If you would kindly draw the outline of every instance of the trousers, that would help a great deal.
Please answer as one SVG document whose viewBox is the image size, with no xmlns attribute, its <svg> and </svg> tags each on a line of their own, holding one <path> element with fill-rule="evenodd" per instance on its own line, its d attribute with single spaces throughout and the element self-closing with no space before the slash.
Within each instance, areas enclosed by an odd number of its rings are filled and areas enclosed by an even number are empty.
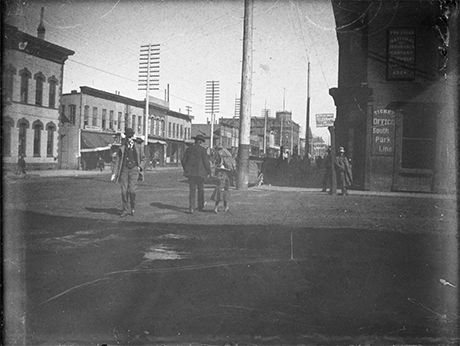
<svg viewBox="0 0 460 346">
<path fill-rule="evenodd" d="M 139 178 L 139 169 L 136 165 L 136 167 L 130 169 L 126 167 L 122 168 L 120 179 L 122 198 L 122 203 L 123 211 L 130 213 L 135 207 L 136 198 L 137 182 Z"/>
<path fill-rule="evenodd" d="M 196 197 L 198 197 L 198 209 L 200 210 L 204 208 L 204 178 L 196 176 L 190 176 L 189 178 L 188 176 L 189 184 L 189 208 L 194 210 L 195 208 Z M 198 191 L 198 195 L 196 195 L 197 190 Z"/>
</svg>

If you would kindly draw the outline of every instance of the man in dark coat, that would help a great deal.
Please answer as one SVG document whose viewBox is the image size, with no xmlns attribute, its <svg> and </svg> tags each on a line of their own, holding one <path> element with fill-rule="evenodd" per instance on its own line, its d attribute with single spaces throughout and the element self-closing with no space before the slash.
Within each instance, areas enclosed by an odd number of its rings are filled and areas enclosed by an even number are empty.
<svg viewBox="0 0 460 346">
<path fill-rule="evenodd" d="M 197 136 L 192 138 L 195 140 L 195 144 L 187 148 L 181 161 L 184 171 L 184 176 L 188 178 L 189 182 L 189 212 L 193 214 L 195 209 L 196 191 L 198 188 L 198 210 L 201 211 L 204 209 L 204 179 L 211 174 L 210 160 L 206 150 L 201 144 L 205 142 L 205 138 L 199 134 Z"/>
<path fill-rule="evenodd" d="M 348 194 L 347 187 L 351 186 L 353 182 L 352 172 L 352 168 L 350 163 L 348 159 L 345 155 L 345 151 L 343 147 L 339 147 L 339 156 L 336 157 L 335 161 L 335 165 L 337 173 L 337 179 L 342 189 L 342 195 L 345 196 Z"/>
<path fill-rule="evenodd" d="M 121 184 L 122 200 L 122 205 L 123 209 L 121 215 L 122 219 L 128 215 L 134 215 L 134 211 L 136 198 L 137 181 L 144 181 L 145 156 L 143 146 L 133 138 L 134 133 L 131 128 L 126 128 L 125 133 L 125 138 L 122 145 L 117 151 L 114 164 L 115 168 L 112 177 L 112 181 Z"/>
</svg>

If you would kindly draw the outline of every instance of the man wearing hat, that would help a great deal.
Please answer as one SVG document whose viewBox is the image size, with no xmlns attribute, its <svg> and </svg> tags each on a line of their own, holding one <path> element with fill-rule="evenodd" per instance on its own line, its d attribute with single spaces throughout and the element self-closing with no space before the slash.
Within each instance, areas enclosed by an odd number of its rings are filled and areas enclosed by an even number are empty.
<svg viewBox="0 0 460 346">
<path fill-rule="evenodd" d="M 122 205 L 123 209 L 120 215 L 123 218 L 129 215 L 134 215 L 136 196 L 137 182 L 144 180 L 145 155 L 143 146 L 133 138 L 134 132 L 131 128 L 125 128 L 125 138 L 122 140 L 122 144 L 116 153 L 115 161 L 114 165 L 115 169 L 112 176 L 112 181 L 121 184 L 122 200 Z"/>
<path fill-rule="evenodd" d="M 345 155 L 345 151 L 343 147 L 339 147 L 339 156 L 336 157 L 335 164 L 337 175 L 338 182 L 341 184 L 342 192 L 343 197 L 348 194 L 347 187 L 352 185 L 353 180 L 352 175 L 352 168 L 350 163 L 348 159 Z"/>
<path fill-rule="evenodd" d="M 211 174 L 210 160 L 205 149 L 201 144 L 205 142 L 205 138 L 199 133 L 196 137 L 192 137 L 195 141 L 194 145 L 187 148 L 181 161 L 184 171 L 184 176 L 188 178 L 189 184 L 189 212 L 193 213 L 195 209 L 196 195 L 196 190 L 198 190 L 198 210 L 200 211 L 204 209 L 204 179 Z"/>
</svg>

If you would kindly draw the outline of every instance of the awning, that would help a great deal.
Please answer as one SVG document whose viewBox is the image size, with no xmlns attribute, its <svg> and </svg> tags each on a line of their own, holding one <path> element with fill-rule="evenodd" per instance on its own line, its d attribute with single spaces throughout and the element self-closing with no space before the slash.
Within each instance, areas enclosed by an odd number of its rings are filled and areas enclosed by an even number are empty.
<svg viewBox="0 0 460 346">
<path fill-rule="evenodd" d="M 109 150 L 115 141 L 113 134 L 106 134 L 91 132 L 85 132 L 81 131 L 81 147 L 80 152 L 95 152 Z"/>
<path fill-rule="evenodd" d="M 165 141 L 154 139 L 150 139 L 149 138 L 148 143 L 157 144 L 166 145 L 167 147 L 167 143 Z"/>
</svg>

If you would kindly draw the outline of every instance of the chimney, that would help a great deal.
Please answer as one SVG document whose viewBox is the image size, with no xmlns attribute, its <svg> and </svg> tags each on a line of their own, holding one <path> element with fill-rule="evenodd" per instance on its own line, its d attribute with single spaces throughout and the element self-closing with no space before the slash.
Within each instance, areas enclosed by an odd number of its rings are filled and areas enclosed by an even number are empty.
<svg viewBox="0 0 460 346">
<path fill-rule="evenodd" d="M 41 10 L 40 22 L 38 27 L 37 30 L 37 37 L 40 39 L 44 40 L 45 38 L 45 32 L 46 30 L 44 24 L 44 7 L 42 7 Z"/>
</svg>

